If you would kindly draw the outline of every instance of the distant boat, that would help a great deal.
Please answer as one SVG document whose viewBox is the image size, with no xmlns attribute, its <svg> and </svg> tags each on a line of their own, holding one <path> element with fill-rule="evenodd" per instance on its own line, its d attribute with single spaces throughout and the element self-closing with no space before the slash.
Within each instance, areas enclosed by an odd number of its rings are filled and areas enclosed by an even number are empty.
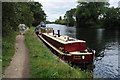
<svg viewBox="0 0 120 80">
<path fill-rule="evenodd" d="M 41 22 L 40 25 L 42 27 L 46 27 L 46 24 L 43 22 Z"/>
<path fill-rule="evenodd" d="M 60 30 L 58 30 L 58 34 L 55 34 L 53 28 L 41 28 L 39 32 L 39 35 L 38 35 L 43 42 L 52 48 L 52 51 L 53 49 L 56 53 L 56 55 L 57 55 L 63 60 L 67 61 L 71 63 L 93 63 L 94 61 L 95 54 L 95 50 L 87 49 L 86 45 L 86 41 L 76 39 L 68 36 L 62 35 L 60 35 Z"/>
</svg>

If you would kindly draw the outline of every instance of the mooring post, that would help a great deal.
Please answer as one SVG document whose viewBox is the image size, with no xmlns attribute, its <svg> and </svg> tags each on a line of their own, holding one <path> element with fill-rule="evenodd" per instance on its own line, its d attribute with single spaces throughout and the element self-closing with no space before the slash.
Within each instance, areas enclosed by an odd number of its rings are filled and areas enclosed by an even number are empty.
<svg viewBox="0 0 120 80">
<path fill-rule="evenodd" d="M 60 37 L 60 30 L 58 30 L 58 37 Z"/>
<path fill-rule="evenodd" d="M 53 36 L 54 34 L 54 29 L 53 31 Z"/>
</svg>

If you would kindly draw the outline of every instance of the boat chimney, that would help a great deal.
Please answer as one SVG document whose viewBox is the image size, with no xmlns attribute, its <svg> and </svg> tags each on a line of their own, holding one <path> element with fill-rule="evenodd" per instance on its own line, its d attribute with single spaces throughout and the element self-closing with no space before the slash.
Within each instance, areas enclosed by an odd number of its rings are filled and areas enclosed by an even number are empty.
<svg viewBox="0 0 120 80">
<path fill-rule="evenodd" d="M 53 36 L 54 34 L 54 29 L 53 31 Z"/>
<path fill-rule="evenodd" d="M 58 37 L 60 37 L 60 30 L 58 30 Z"/>
</svg>

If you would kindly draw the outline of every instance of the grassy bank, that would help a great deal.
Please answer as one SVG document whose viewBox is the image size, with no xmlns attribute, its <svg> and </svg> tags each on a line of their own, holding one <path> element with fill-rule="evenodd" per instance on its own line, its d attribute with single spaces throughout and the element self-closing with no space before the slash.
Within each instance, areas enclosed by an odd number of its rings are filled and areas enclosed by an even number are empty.
<svg viewBox="0 0 120 80">
<path fill-rule="evenodd" d="M 0 59 L 2 59 L 2 39 L 0 37 Z"/>
<path fill-rule="evenodd" d="M 2 39 L 0 37 L 0 80 L 2 76 L 2 60 L 1 62 L 2 58 Z"/>
<path fill-rule="evenodd" d="M 83 71 L 78 70 L 80 69 L 75 69 L 69 66 L 68 64 L 61 62 L 59 58 L 53 54 L 46 48 L 42 42 L 40 42 L 36 35 L 35 35 L 33 31 L 35 30 L 32 27 L 25 35 L 25 40 L 29 49 L 30 59 L 30 70 L 31 78 L 91 78 L 91 76 L 89 72 Z"/>
<path fill-rule="evenodd" d="M 7 36 L 2 38 L 2 65 L 3 73 L 5 69 L 9 64 L 13 55 L 14 55 L 15 51 L 15 44 L 16 36 L 18 33 L 19 32 L 11 31 L 10 35 Z"/>
</svg>

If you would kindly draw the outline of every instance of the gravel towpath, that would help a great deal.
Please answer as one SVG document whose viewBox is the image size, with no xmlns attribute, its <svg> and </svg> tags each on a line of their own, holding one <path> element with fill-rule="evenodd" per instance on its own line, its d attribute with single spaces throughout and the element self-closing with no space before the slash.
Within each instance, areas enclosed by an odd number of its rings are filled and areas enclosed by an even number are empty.
<svg viewBox="0 0 120 80">
<path fill-rule="evenodd" d="M 28 48 L 27 48 L 25 43 L 25 39 L 24 35 L 19 35 L 16 37 L 16 41 L 15 46 L 16 50 L 11 62 L 9 66 L 6 68 L 5 73 L 3 76 L 3 78 L 29 78 L 29 59 Z"/>
</svg>

